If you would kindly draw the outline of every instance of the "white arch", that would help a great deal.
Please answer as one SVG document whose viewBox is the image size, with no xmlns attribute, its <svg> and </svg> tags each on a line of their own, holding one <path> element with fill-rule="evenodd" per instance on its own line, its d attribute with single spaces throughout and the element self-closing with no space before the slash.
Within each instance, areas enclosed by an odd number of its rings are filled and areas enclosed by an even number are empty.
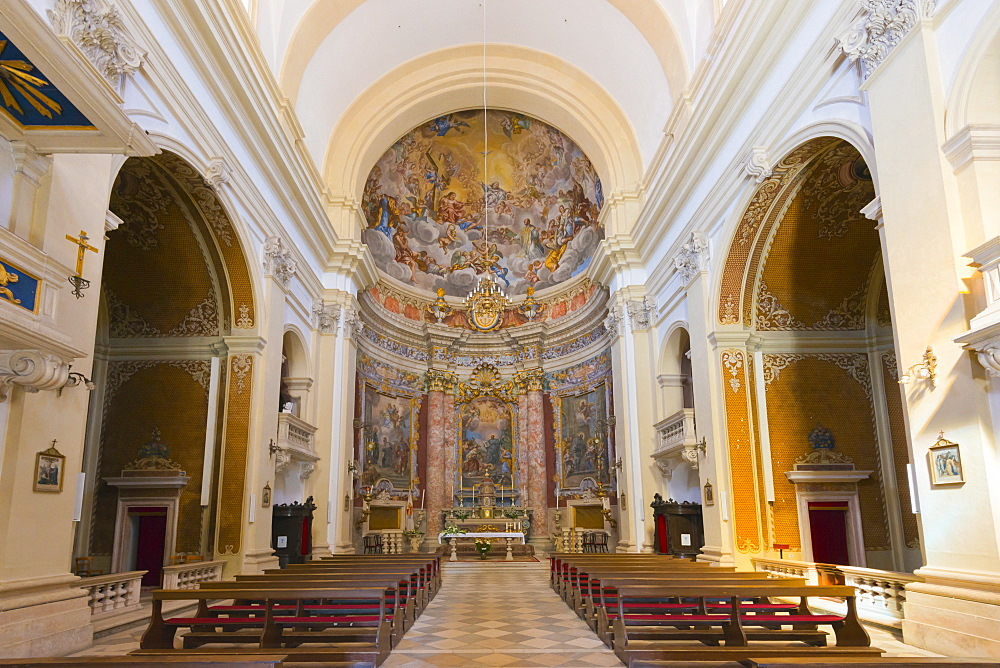
<svg viewBox="0 0 1000 668">
<path fill-rule="evenodd" d="M 1000 124 L 1000 69 L 1000 4 L 994 3 L 969 43 L 966 53 L 957 71 L 952 89 L 947 102 L 945 117 L 945 137 L 951 138 L 968 125 L 985 123 Z"/>
<path fill-rule="evenodd" d="M 443 113 L 482 105 L 482 45 L 463 45 L 428 54 L 389 72 L 354 101 L 332 133 L 321 171 L 332 198 L 359 202 L 368 172 L 387 147 L 415 126 Z M 574 140 L 589 157 L 602 180 L 607 200 L 617 192 L 635 190 L 642 174 L 642 161 L 635 133 L 625 114 L 607 92 L 585 73 L 549 54 L 513 45 L 491 45 L 487 65 L 490 72 L 489 98 L 491 107 L 523 111 L 558 128 Z"/>
</svg>

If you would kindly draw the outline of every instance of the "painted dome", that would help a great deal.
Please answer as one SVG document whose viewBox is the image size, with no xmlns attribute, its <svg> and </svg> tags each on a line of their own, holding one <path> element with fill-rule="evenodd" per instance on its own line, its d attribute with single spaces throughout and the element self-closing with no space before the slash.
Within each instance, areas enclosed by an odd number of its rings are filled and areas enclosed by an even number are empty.
<svg viewBox="0 0 1000 668">
<path fill-rule="evenodd" d="M 446 294 L 464 298 L 476 285 L 479 276 L 487 272 L 512 295 L 525 293 L 529 286 L 539 290 L 564 282 L 586 269 L 604 233 L 598 219 L 603 200 L 600 181 L 589 159 L 573 141 L 550 125 L 520 113 L 489 109 L 484 133 L 484 110 L 468 110 L 441 116 L 411 130 L 384 153 L 369 173 L 362 201 L 368 226 L 362 235 L 381 271 L 400 282 L 433 292 L 442 287 Z M 488 241 L 484 208 L 488 206 Z"/>
</svg>

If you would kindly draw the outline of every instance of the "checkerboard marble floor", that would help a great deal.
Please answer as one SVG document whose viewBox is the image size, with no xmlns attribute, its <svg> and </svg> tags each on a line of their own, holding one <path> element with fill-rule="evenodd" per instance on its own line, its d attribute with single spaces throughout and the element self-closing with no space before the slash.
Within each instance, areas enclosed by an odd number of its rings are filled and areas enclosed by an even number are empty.
<svg viewBox="0 0 1000 668">
<path fill-rule="evenodd" d="M 584 668 L 622 665 L 616 657 L 548 586 L 548 563 L 495 562 L 475 563 L 446 563 L 441 590 L 383 665 L 387 668 L 410 667 L 471 667 L 475 666 L 510 667 L 542 666 Z M 123 655 L 137 648 L 144 626 L 119 632 L 97 640 L 93 646 L 77 655 Z M 907 645 L 886 631 L 870 628 L 872 644 L 885 650 L 887 656 L 937 656 Z"/>
</svg>

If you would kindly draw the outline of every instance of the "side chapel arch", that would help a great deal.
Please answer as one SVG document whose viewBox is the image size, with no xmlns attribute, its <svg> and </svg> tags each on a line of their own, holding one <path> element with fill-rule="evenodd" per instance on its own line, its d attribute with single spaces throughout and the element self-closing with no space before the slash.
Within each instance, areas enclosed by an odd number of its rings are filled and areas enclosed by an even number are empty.
<svg viewBox="0 0 1000 668">
<path fill-rule="evenodd" d="M 875 197 L 874 181 L 863 157 L 853 145 L 837 137 L 815 137 L 798 146 L 776 164 L 771 175 L 755 190 L 734 234 L 718 288 L 717 329 L 752 333 L 760 345 L 724 347 L 720 350 L 737 550 L 742 554 L 767 552 L 773 543 L 790 545 L 807 559 L 813 556 L 802 496 L 812 484 L 794 485 L 787 474 L 806 456 L 816 435 L 832 434 L 839 448 L 831 457 L 853 462 L 859 471 L 857 489 L 861 499 L 848 530 L 853 565 L 864 565 L 866 560 L 881 568 L 902 568 L 906 546 L 915 547 L 916 523 L 910 509 L 904 466 L 908 459 L 898 385 L 891 379 L 897 374 L 878 233 L 859 210 Z"/>
</svg>

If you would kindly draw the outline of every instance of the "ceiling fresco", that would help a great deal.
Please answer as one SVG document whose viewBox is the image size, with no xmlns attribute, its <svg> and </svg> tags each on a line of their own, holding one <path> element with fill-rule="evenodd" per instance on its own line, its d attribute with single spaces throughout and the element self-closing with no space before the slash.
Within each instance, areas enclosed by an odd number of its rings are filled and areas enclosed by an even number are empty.
<svg viewBox="0 0 1000 668">
<path fill-rule="evenodd" d="M 4 34 L 0 31 L 0 111 L 20 127 L 26 129 L 93 129 L 93 125 L 23 54 Z"/>
<path fill-rule="evenodd" d="M 369 174 L 362 200 L 368 226 L 362 235 L 381 271 L 404 283 L 431 291 L 442 289 L 449 295 L 463 298 L 474 288 L 480 275 L 490 274 L 509 294 L 524 294 L 529 286 L 541 291 L 576 276 L 586 268 L 605 233 L 597 220 L 603 201 L 600 180 L 588 158 L 574 142 L 552 126 L 524 114 L 489 109 L 484 133 L 484 110 L 469 110 L 438 117 L 410 131 L 383 154 Z"/>
</svg>

